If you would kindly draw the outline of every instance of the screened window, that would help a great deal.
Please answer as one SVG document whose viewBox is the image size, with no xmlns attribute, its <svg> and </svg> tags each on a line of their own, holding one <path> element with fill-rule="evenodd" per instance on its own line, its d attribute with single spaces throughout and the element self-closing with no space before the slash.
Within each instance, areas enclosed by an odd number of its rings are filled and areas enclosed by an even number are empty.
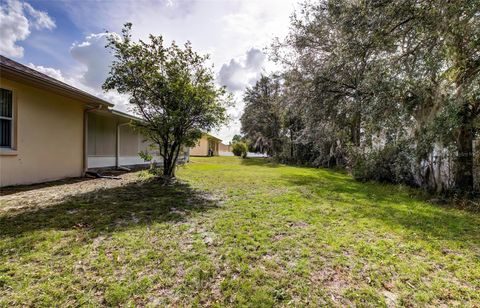
<svg viewBox="0 0 480 308">
<path fill-rule="evenodd" d="M 2 88 L 0 91 L 0 147 L 6 147 L 11 148 L 12 146 L 13 118 L 13 96 L 12 91 Z"/>
</svg>

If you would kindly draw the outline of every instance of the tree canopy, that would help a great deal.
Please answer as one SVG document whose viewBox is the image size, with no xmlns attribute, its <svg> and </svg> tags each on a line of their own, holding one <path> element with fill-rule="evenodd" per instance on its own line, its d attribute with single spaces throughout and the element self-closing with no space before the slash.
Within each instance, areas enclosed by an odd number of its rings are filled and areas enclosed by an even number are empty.
<svg viewBox="0 0 480 308">
<path fill-rule="evenodd" d="M 269 82 L 279 84 L 278 91 L 265 92 L 268 76 L 260 79 L 255 86 L 245 92 L 246 109 L 242 121 L 242 129 L 252 142 L 267 137 L 268 143 L 279 139 L 282 143 L 271 150 L 273 155 L 285 161 L 326 166 L 341 165 L 355 171 L 364 168 L 374 168 L 376 172 L 353 172 L 366 179 L 385 174 L 378 179 L 420 185 L 437 191 L 456 190 L 473 191 L 475 164 L 474 142 L 479 128 L 480 99 L 480 7 L 477 0 L 453 1 L 442 0 L 436 1 L 371 1 L 321 0 L 305 2 L 292 17 L 290 31 L 285 38 L 276 40 L 271 49 L 271 57 L 284 67 L 279 77 L 272 76 Z M 271 113 L 256 111 L 268 102 L 280 121 L 274 122 Z M 254 99 L 259 101 L 254 111 L 248 110 Z M 282 123 L 274 128 L 274 123 Z"/>
<path fill-rule="evenodd" d="M 115 89 L 120 93 L 128 94 L 133 111 L 143 119 L 134 124 L 149 141 L 158 146 L 160 156 L 163 158 L 163 175 L 168 176 L 174 176 L 175 166 L 181 149 L 186 146 L 193 146 L 196 140 L 201 137 L 202 132 L 208 131 L 222 124 L 227 120 L 226 107 L 229 101 L 229 97 L 225 89 L 216 86 L 213 72 L 206 64 L 207 56 L 202 56 L 193 51 L 190 42 L 185 43 L 182 47 L 173 42 L 169 46 L 165 46 L 162 36 L 149 35 L 149 42 L 142 41 L 134 42 L 131 35 L 132 24 L 126 23 L 122 31 L 122 37 L 110 35 L 108 47 L 113 51 L 115 59 L 111 66 L 110 73 L 102 87 L 107 90 Z"/>
</svg>

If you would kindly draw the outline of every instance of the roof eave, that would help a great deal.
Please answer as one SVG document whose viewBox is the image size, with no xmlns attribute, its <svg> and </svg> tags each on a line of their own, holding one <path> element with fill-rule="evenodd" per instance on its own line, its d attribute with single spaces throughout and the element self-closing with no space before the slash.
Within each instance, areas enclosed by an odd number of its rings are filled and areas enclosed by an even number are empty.
<svg viewBox="0 0 480 308">
<path fill-rule="evenodd" d="M 135 116 L 133 115 L 128 114 L 124 112 L 113 109 L 110 110 L 112 114 L 125 118 L 127 118 L 131 120 L 138 121 L 143 121 L 143 119 Z"/>
<path fill-rule="evenodd" d="M 206 133 L 204 134 L 208 136 L 206 137 L 217 140 L 221 142 L 223 140 L 219 138 L 212 135 L 208 133 Z"/>
<path fill-rule="evenodd" d="M 98 104 L 108 107 L 112 107 L 115 105 L 111 103 L 87 93 L 80 90 L 76 91 L 67 87 L 62 86 L 44 79 L 40 79 L 24 72 L 11 67 L 10 66 L 0 65 L 0 70 L 2 77 L 6 76 L 7 78 L 9 77 L 14 80 L 21 81 L 26 81 L 31 84 L 40 88 L 50 90 L 54 90 L 58 93 L 65 96 L 76 99 L 88 104 L 93 104 L 93 106 L 98 106 Z"/>
</svg>

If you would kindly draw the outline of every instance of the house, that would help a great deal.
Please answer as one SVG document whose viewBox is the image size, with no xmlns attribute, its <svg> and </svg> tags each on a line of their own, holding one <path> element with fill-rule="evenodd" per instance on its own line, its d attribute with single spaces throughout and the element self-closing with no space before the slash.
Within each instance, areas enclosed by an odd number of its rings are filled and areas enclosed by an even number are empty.
<svg viewBox="0 0 480 308">
<path fill-rule="evenodd" d="M 232 151 L 231 149 L 231 145 L 227 145 L 221 142 L 219 145 L 219 152 L 222 153 L 230 152 Z"/>
<path fill-rule="evenodd" d="M 148 151 L 152 153 L 155 160 L 160 161 L 157 151 L 130 125 L 133 120 L 140 119 L 113 109 L 113 104 L 0 55 L 0 186 L 37 183 L 70 177 L 82 176 L 87 170 L 125 166 L 136 166 L 148 164 L 139 157 L 139 151 Z M 187 159 L 188 151 L 182 159 Z"/>
<path fill-rule="evenodd" d="M 229 144 L 227 145 L 223 143 L 220 143 L 219 146 L 219 155 L 222 156 L 234 156 L 233 152 L 232 151 L 232 146 Z"/>
<path fill-rule="evenodd" d="M 198 141 L 195 147 L 190 148 L 190 156 L 218 156 L 219 154 L 219 146 L 222 140 L 216 137 L 206 133 L 205 132 L 202 136 Z"/>
</svg>

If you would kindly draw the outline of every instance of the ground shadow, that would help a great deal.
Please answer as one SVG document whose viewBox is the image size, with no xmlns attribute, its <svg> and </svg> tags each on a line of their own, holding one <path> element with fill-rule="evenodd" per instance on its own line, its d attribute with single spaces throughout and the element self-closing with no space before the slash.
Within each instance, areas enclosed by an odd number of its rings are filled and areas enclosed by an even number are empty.
<svg viewBox="0 0 480 308">
<path fill-rule="evenodd" d="M 351 207 L 351 211 L 345 214 L 356 218 L 371 218 L 393 226 L 400 226 L 410 231 L 410 235 L 428 240 L 432 239 L 439 240 L 449 240 L 480 245 L 480 215 L 429 203 L 417 195 L 416 189 L 410 188 L 399 189 L 399 186 L 389 184 L 367 183 L 362 183 L 335 172 L 329 174 L 317 176 L 299 175 L 284 176 L 283 179 L 294 185 L 306 188 L 317 197 L 334 202 L 345 207 Z"/>
<path fill-rule="evenodd" d="M 21 192 L 25 192 L 44 188 L 51 187 L 59 186 L 67 184 L 78 183 L 93 180 L 93 178 L 83 177 L 79 177 L 77 178 L 70 178 L 41 183 L 37 184 L 26 185 L 14 186 L 9 186 L 0 188 L 0 196 L 6 196 L 14 194 Z"/>
<path fill-rule="evenodd" d="M 0 196 L 6 196 L 14 194 L 21 192 L 26 192 L 44 188 L 60 186 L 68 184 L 72 184 L 95 180 L 94 176 L 90 177 L 84 176 L 86 177 L 71 177 L 63 179 L 45 182 L 32 184 L 28 185 L 18 185 L 3 187 L 0 188 Z M 128 171 L 109 169 L 101 171 L 97 173 L 103 176 L 110 176 L 115 177 L 127 173 Z"/>
<path fill-rule="evenodd" d="M 43 207 L 19 211 L 11 210 L 0 217 L 0 237 L 9 237 L 39 230 L 47 230 L 54 229 L 58 230 L 81 229 L 90 232 L 113 232 L 136 225 L 167 221 L 182 221 L 194 212 L 204 211 L 217 206 L 217 202 L 207 194 L 194 190 L 187 184 L 178 182 L 173 184 L 165 185 L 155 179 L 150 179 L 113 188 L 107 188 L 69 197 L 61 202 Z"/>
</svg>

